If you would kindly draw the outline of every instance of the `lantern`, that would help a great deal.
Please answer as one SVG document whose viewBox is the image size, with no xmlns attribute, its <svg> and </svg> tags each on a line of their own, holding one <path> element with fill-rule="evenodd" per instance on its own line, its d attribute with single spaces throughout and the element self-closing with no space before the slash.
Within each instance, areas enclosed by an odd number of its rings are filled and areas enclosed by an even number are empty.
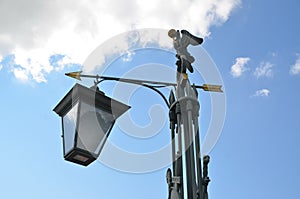
<svg viewBox="0 0 300 199">
<path fill-rule="evenodd" d="M 96 87 L 95 89 L 85 87 L 79 84 L 75 84 L 74 86 L 58 104 L 53 110 L 62 118 L 62 127 L 63 151 L 65 160 L 82 165 L 86 166 L 88 165 L 98 158 L 104 145 L 117 118 L 127 111 L 130 107 L 107 96 Z"/>
</svg>

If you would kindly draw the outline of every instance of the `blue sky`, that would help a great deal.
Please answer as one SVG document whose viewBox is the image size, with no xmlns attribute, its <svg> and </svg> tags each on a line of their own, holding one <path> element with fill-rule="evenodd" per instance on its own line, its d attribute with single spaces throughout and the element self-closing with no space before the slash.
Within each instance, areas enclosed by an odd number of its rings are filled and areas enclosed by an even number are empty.
<svg viewBox="0 0 300 199">
<path fill-rule="evenodd" d="M 0 149 L 1 159 L 0 172 L 1 198 L 75 198 L 167 198 L 167 185 L 165 179 L 166 166 L 151 172 L 136 174 L 129 172 L 121 172 L 97 161 L 85 168 L 62 160 L 61 120 L 52 110 L 57 103 L 75 83 L 73 79 L 65 77 L 63 73 L 79 70 L 87 57 L 95 48 L 114 36 L 126 31 L 138 28 L 186 29 L 206 38 L 202 46 L 217 66 L 224 83 L 226 99 L 226 118 L 220 138 L 210 154 L 209 175 L 212 181 L 209 186 L 209 198 L 216 198 L 259 198 L 287 198 L 296 199 L 300 197 L 298 189 L 300 183 L 299 136 L 300 97 L 299 93 L 300 77 L 300 29 L 297 21 L 300 17 L 300 0 L 276 1 L 240 1 L 236 0 L 210 1 L 169 1 L 160 6 L 156 0 L 152 4 L 133 0 L 124 5 L 119 1 L 105 1 L 101 4 L 82 1 L 74 3 L 67 1 L 61 6 L 56 3 L 29 1 L 25 3 L 21 1 L 0 1 L 0 8 L 0 61 L 1 117 L 0 115 L 2 142 Z M 145 139 L 131 139 L 118 127 L 114 128 L 111 139 L 116 145 L 135 152 L 147 152 L 164 146 L 169 140 L 168 123 L 155 136 Z M 138 125 L 147 125 L 151 117 L 142 113 L 147 112 L 152 103 L 158 104 L 157 111 L 167 113 L 162 100 L 154 93 L 145 89 L 138 89 L 128 103 L 133 107 L 130 114 Z M 200 91 L 202 135 L 206 133 L 210 115 L 210 94 Z M 119 64 L 123 61 L 124 72 L 133 68 L 130 64 L 160 62 L 154 59 L 162 55 L 154 53 L 150 62 L 136 51 L 129 60 L 118 60 L 112 64 Z M 164 61 L 160 63 L 172 68 L 175 59 L 166 52 Z M 109 94 L 113 94 L 110 88 L 114 83 L 105 82 L 99 86 Z M 160 78 L 159 70 L 145 76 L 150 79 Z M 115 53 L 126 53 L 126 42 L 119 45 L 124 49 L 116 49 Z M 112 65 L 107 74 L 118 75 L 119 71 Z M 196 81 L 199 75 L 190 73 L 190 78 Z M 138 168 L 149 167 L 140 162 Z M 184 7 L 188 8 L 183 13 L 180 8 Z M 199 78 L 197 84 L 205 83 Z M 100 62 L 108 64 L 99 57 Z M 123 11 L 126 5 L 128 12 Z"/>
</svg>

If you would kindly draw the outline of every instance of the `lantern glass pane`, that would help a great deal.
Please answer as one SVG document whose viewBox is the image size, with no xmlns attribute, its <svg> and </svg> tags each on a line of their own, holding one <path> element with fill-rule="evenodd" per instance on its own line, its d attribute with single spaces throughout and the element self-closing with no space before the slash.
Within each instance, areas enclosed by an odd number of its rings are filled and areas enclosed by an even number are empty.
<svg viewBox="0 0 300 199">
<path fill-rule="evenodd" d="M 108 135 L 107 136 L 108 131 L 111 127 L 113 125 L 114 119 L 111 113 L 106 112 L 88 104 L 81 101 L 80 116 L 78 130 L 77 147 L 95 154 L 98 154 L 101 149 L 103 146 Z"/>
<path fill-rule="evenodd" d="M 77 117 L 78 107 L 78 103 L 76 103 L 76 105 L 72 107 L 72 108 L 63 118 L 63 127 L 64 145 L 64 149 L 66 155 L 74 146 L 75 137 L 76 127 Z"/>
</svg>

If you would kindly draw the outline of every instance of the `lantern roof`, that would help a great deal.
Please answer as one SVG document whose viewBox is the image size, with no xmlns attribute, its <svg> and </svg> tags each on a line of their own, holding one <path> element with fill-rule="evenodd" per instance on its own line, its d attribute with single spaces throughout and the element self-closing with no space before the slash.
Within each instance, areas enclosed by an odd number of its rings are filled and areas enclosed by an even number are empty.
<svg viewBox="0 0 300 199">
<path fill-rule="evenodd" d="M 129 109 L 131 108 L 131 107 L 107 96 L 103 92 L 98 89 L 99 88 L 95 89 L 88 88 L 80 84 L 76 83 L 73 87 L 57 105 L 53 110 L 54 111 L 60 116 L 63 117 L 79 100 L 83 101 L 88 104 L 94 106 L 99 109 L 106 111 L 113 114 L 113 117 L 116 119 Z"/>
</svg>

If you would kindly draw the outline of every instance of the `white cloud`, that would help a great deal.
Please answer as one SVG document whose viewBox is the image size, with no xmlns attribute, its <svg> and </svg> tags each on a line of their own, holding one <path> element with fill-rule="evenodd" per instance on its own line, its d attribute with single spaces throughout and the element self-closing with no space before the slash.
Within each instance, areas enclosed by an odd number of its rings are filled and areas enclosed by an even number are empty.
<svg viewBox="0 0 300 199">
<path fill-rule="evenodd" d="M 58 1 L 52 1 L 30 0 L 26 1 L 18 0 L 2 0 L 0 3 L 0 55 L 5 56 L 10 54 L 14 54 L 17 62 L 25 71 L 29 78 L 40 83 L 46 81 L 45 75 L 56 69 L 47 61 L 51 55 L 56 54 L 68 55 L 69 63 L 83 63 L 85 59 L 97 46 L 113 36 L 129 30 L 133 27 L 137 28 L 186 29 L 193 33 L 204 37 L 210 35 L 210 27 L 216 25 L 222 25 L 229 17 L 233 9 L 240 5 L 241 0 L 214 0 L 192 1 L 168 0 L 153 0 L 149 1 L 139 0 L 110 0 L 94 1 L 82 0 L 74 1 L 70 0 Z M 165 40 L 160 39 L 159 44 L 164 46 L 168 45 Z M 154 37 L 152 32 L 152 38 L 161 38 L 161 34 Z M 126 52 L 126 46 L 121 52 Z M 19 52 L 25 52 L 25 54 L 17 53 Z"/>
<path fill-rule="evenodd" d="M 292 65 L 290 69 L 290 73 L 291 75 L 295 75 L 300 74 L 300 55 L 299 54 L 297 60 L 296 60 L 294 65 Z"/>
<path fill-rule="evenodd" d="M 15 77 L 19 80 L 23 82 L 25 82 L 29 80 L 28 71 L 24 70 L 26 69 L 18 68 L 14 68 L 13 71 Z"/>
<path fill-rule="evenodd" d="M 250 61 L 250 58 L 248 57 L 238 57 L 240 58 L 236 58 L 235 63 L 235 64 L 231 66 L 231 75 L 234 77 L 239 77 L 248 69 L 244 66 Z"/>
<path fill-rule="evenodd" d="M 273 72 L 272 67 L 273 69 L 273 64 L 272 64 L 269 62 L 261 62 L 259 67 L 256 68 L 254 72 L 254 74 L 257 78 L 264 77 L 271 77 L 273 76 Z"/>
<path fill-rule="evenodd" d="M 58 66 L 54 69 L 56 69 L 56 71 L 60 71 L 63 70 L 66 65 L 73 64 L 72 61 L 69 56 L 64 56 L 62 59 L 57 62 Z"/>
<path fill-rule="evenodd" d="M 268 97 L 270 93 L 270 90 L 266 89 L 259 89 L 261 90 L 257 90 L 253 96 L 256 97 Z"/>
</svg>

